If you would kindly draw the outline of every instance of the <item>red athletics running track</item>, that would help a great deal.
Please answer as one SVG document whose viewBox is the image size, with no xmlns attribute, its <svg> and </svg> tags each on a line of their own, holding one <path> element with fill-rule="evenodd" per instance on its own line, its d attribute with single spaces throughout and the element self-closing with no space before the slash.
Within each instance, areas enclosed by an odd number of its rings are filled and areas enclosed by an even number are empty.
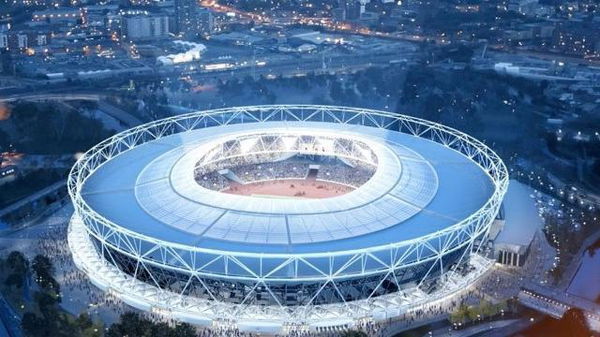
<svg viewBox="0 0 600 337">
<path fill-rule="evenodd" d="M 231 187 L 220 192 L 240 195 L 272 197 L 301 198 L 309 198 L 313 199 L 326 198 L 338 196 L 351 192 L 354 188 L 344 185 L 330 182 L 302 179 L 289 179 L 285 180 L 277 180 L 244 184 L 231 183 Z"/>
</svg>

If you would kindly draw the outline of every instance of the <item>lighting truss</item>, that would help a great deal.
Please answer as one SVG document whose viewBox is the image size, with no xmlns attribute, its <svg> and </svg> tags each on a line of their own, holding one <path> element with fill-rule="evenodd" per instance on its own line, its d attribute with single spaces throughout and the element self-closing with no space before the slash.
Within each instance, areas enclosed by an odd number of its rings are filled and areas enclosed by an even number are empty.
<svg viewBox="0 0 600 337">
<path fill-rule="evenodd" d="M 302 142 L 303 135 L 292 135 L 284 133 L 267 133 L 247 135 L 243 135 L 231 140 L 220 141 L 212 148 L 206 151 L 199 161 L 197 166 L 203 166 L 215 162 L 232 158 L 266 154 L 272 154 L 297 153 L 311 155 L 319 155 L 341 157 L 357 161 L 365 162 L 370 165 L 377 165 L 376 156 L 366 143 L 359 140 L 326 135 L 310 136 L 309 142 Z M 251 142 L 251 148 L 244 151 L 243 142 Z M 334 146 L 323 146 L 320 142 L 327 142 L 328 140 Z M 288 138 L 289 142 L 283 141 Z"/>
</svg>

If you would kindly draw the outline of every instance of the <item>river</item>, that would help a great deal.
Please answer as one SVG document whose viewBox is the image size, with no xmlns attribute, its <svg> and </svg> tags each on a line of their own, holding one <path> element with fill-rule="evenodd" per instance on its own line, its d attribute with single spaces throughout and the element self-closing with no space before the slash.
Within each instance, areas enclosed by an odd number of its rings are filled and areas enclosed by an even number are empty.
<svg viewBox="0 0 600 337">
<path fill-rule="evenodd" d="M 588 248 L 585 252 L 578 270 L 577 271 L 567 290 L 568 293 L 574 295 L 593 301 L 600 303 L 600 240 L 598 240 Z"/>
</svg>

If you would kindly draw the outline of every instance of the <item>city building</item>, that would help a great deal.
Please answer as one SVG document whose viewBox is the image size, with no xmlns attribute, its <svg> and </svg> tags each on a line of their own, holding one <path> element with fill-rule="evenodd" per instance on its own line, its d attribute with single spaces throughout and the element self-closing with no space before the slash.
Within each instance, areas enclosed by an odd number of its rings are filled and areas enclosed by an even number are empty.
<svg viewBox="0 0 600 337">
<path fill-rule="evenodd" d="M 193 38 L 199 35 L 201 31 L 198 8 L 198 4 L 196 0 L 174 0 L 175 12 L 175 33 L 179 34 L 186 38 Z"/>
<path fill-rule="evenodd" d="M 8 33 L 6 32 L 0 32 L 0 48 L 4 49 L 8 49 L 9 48 L 9 44 Z"/>
<path fill-rule="evenodd" d="M 588 57 L 600 57 L 600 30 L 592 28 L 597 27 L 597 23 L 590 22 L 589 24 L 576 22 L 563 22 L 558 24 L 554 32 L 553 41 L 553 46 L 555 50 L 562 52 L 566 54 Z"/>
<path fill-rule="evenodd" d="M 86 23 L 87 19 L 87 14 L 85 9 L 81 8 L 63 8 L 59 9 L 51 9 L 33 12 L 32 19 L 33 22 L 53 24 L 81 24 Z"/>
<path fill-rule="evenodd" d="M 370 25 L 374 24 L 379 20 L 379 16 L 377 13 L 370 11 L 364 11 L 360 16 L 360 17 L 359 21 L 364 24 L 366 25 Z"/>
<path fill-rule="evenodd" d="M 208 9 L 204 8 L 198 9 L 199 31 L 201 35 L 208 35 L 212 34 L 215 30 L 215 18 L 213 12 Z"/>
<path fill-rule="evenodd" d="M 533 15 L 539 6 L 538 0 L 510 0 L 508 3 L 507 10 L 510 11 L 525 15 Z"/>
<path fill-rule="evenodd" d="M 343 8 L 345 13 L 345 19 L 348 20 L 356 20 L 360 18 L 361 14 L 361 5 L 358 0 L 340 0 L 339 3 L 340 8 Z"/>
<path fill-rule="evenodd" d="M 511 180 L 507 193 L 504 200 L 501 212 L 501 218 L 496 222 L 500 223 L 500 228 L 499 232 L 495 233 L 493 238 L 491 233 L 489 238 L 493 240 L 494 252 L 494 256 L 498 263 L 513 266 L 523 266 L 528 255 L 531 243 L 538 232 L 542 235 L 541 230 L 543 226 L 543 220 L 540 216 L 534 199 L 531 196 L 535 191 L 527 186 L 515 180 Z"/>
<path fill-rule="evenodd" d="M 166 38 L 169 33 L 169 19 L 167 15 L 153 14 L 143 14 L 141 15 L 127 15 L 122 18 L 122 37 L 126 40 L 145 40 Z"/>
<path fill-rule="evenodd" d="M 342 21 L 346 20 L 346 13 L 345 8 L 340 7 L 332 9 L 331 14 L 332 12 L 332 18 L 336 21 Z"/>
<path fill-rule="evenodd" d="M 49 34 L 42 31 L 10 31 L 6 32 L 0 32 L 0 49 L 11 50 L 13 51 L 46 46 L 48 45 L 50 37 Z"/>
<path fill-rule="evenodd" d="M 196 61 L 200 60 L 202 53 L 206 51 L 206 46 L 202 44 L 192 42 L 184 41 L 180 41 L 178 40 L 173 42 L 176 46 L 184 50 L 180 52 L 157 57 L 156 62 L 158 65 L 167 66 Z"/>
<path fill-rule="evenodd" d="M 526 24 L 520 25 L 512 29 L 508 29 L 503 31 L 505 39 L 509 41 L 536 40 L 546 40 L 550 41 L 553 37 L 555 28 L 553 24 L 537 24 Z"/>
</svg>

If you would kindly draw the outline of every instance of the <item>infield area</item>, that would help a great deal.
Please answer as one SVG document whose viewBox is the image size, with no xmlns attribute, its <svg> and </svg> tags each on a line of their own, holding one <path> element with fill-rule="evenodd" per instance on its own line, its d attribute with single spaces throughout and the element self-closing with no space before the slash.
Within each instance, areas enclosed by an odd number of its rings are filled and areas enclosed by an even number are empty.
<svg viewBox="0 0 600 337">
<path fill-rule="evenodd" d="M 234 184 L 222 192 L 226 193 L 249 196 L 268 198 L 290 198 L 319 199 L 340 196 L 355 190 L 352 187 L 336 183 L 311 179 L 286 179 L 284 180 L 268 181 L 243 184 Z"/>
</svg>

